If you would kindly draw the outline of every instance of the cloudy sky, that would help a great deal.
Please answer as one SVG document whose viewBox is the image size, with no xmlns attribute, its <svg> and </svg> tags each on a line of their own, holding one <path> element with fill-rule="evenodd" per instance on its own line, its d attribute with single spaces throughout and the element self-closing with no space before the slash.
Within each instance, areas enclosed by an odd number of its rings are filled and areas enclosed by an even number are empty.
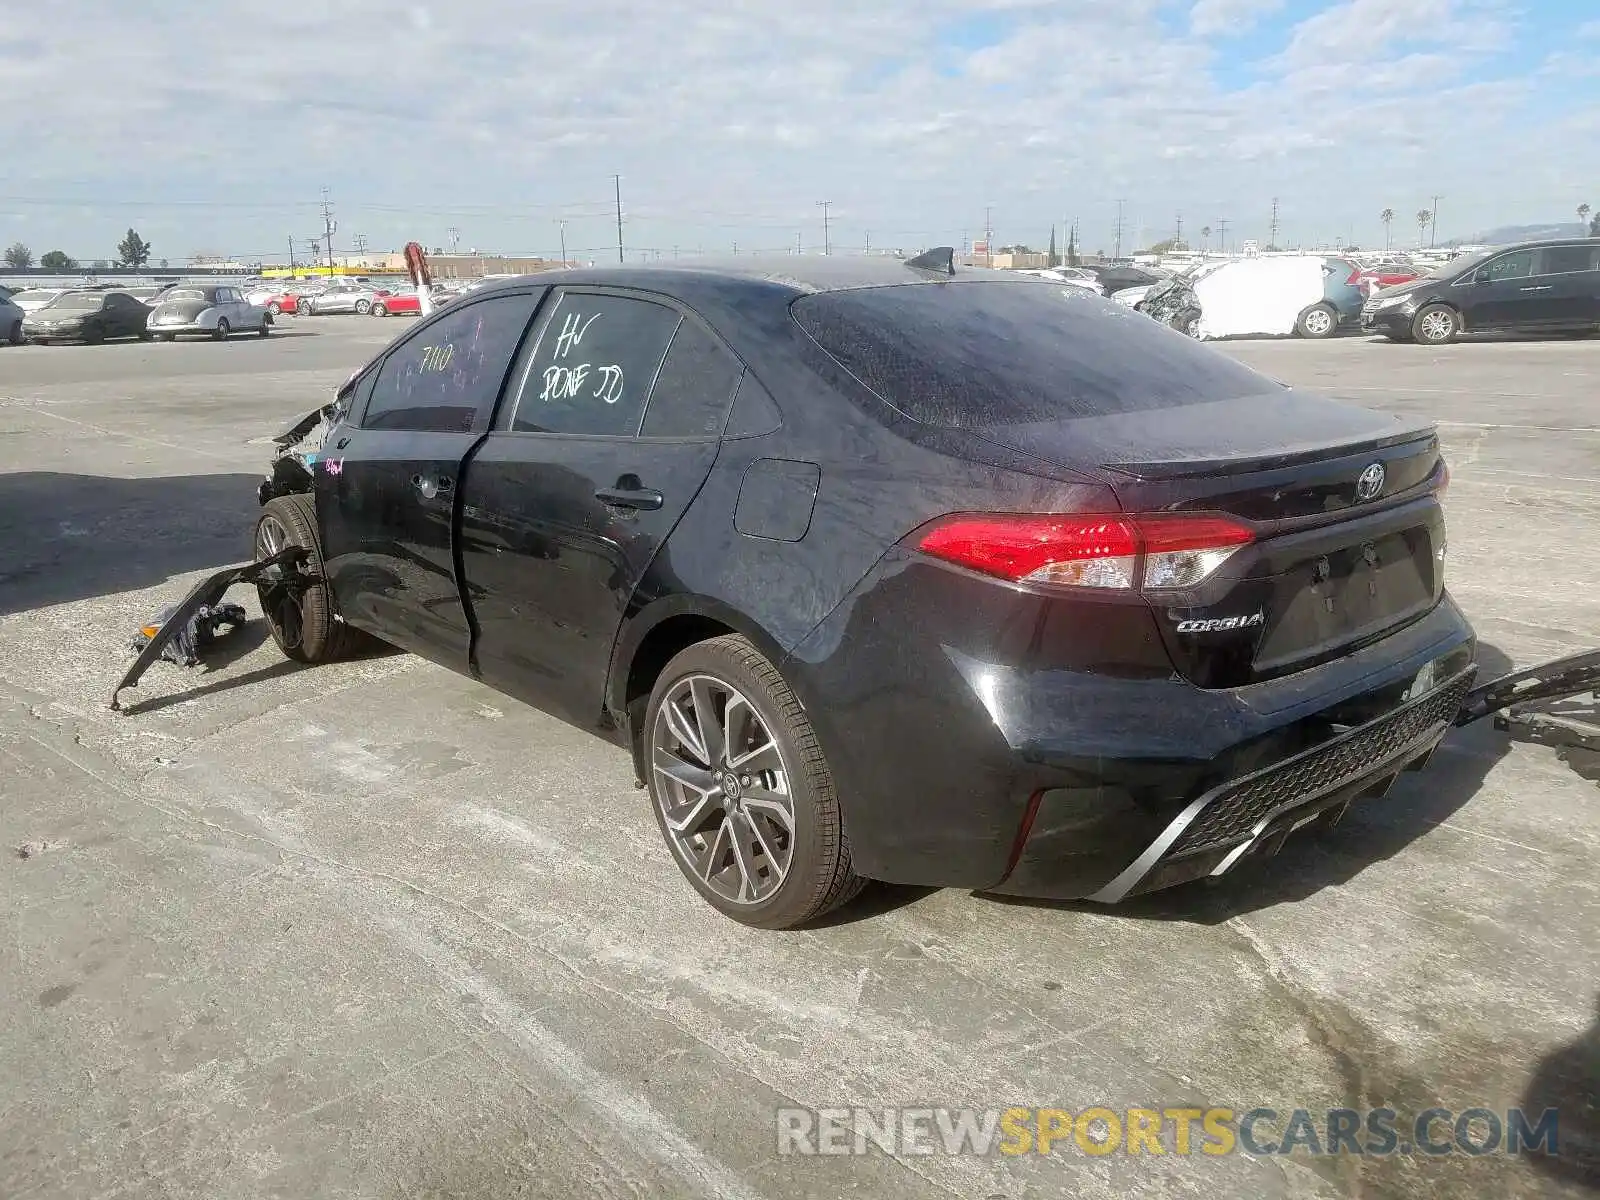
<svg viewBox="0 0 1600 1200">
<path fill-rule="evenodd" d="M 1573 219 L 1581 201 L 1600 207 L 1600 11 L 1593 0 L 595 0 L 277 0 L 251 5 L 200 0 L 12 0 L 0 25 L 0 71 L 8 116 L 0 125 L 0 242 L 107 258 L 130 223 L 174 262 L 198 252 L 269 256 L 320 230 L 323 187 L 339 221 L 334 246 L 397 247 L 408 239 L 503 251 L 554 252 L 563 220 L 568 247 L 598 259 L 616 255 L 612 174 L 620 173 L 629 254 L 821 247 L 826 200 L 836 247 L 941 245 L 980 235 L 989 208 L 997 242 L 1045 243 L 1053 221 L 1078 220 L 1088 249 L 1111 248 L 1119 198 L 1126 198 L 1126 248 L 1170 233 L 1180 213 L 1187 233 L 1228 221 L 1228 238 L 1265 237 L 1273 196 L 1279 198 L 1284 241 L 1383 243 L 1382 208 L 1395 209 L 1394 241 L 1416 240 L 1415 212 L 1439 199 L 1441 239 L 1507 223 Z"/>
</svg>

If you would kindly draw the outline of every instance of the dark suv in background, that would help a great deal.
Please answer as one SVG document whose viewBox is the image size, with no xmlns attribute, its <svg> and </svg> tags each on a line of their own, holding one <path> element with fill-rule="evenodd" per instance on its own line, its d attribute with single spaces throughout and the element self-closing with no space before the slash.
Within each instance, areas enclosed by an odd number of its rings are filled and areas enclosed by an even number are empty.
<svg viewBox="0 0 1600 1200">
<path fill-rule="evenodd" d="M 1592 332 L 1600 328 L 1600 238 L 1543 242 L 1496 248 L 1458 257 L 1412 283 L 1375 292 L 1362 307 L 1362 328 L 1397 341 L 1415 341 L 1437 345 L 1452 342 L 1461 333 L 1498 332 Z"/>
</svg>

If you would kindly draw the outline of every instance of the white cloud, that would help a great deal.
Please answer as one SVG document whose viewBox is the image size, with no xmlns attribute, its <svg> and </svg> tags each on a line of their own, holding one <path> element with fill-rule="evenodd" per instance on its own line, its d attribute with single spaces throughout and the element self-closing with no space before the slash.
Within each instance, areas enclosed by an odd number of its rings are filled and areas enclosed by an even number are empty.
<svg viewBox="0 0 1600 1200">
<path fill-rule="evenodd" d="M 1341 0 L 1299 24 L 1278 52 L 1249 72 L 1197 33 L 1268 14 L 1276 0 L 1197 0 L 1186 31 L 1170 27 L 1168 0 L 894 0 L 706 5 L 696 0 L 418 0 L 236 6 L 174 1 L 131 7 L 117 0 L 57 0 L 14 7 L 0 36 L 0 74 L 28 117 L 0 125 L 0 205 L 57 196 L 94 205 L 92 220 L 62 206 L 28 205 L 31 240 L 52 239 L 83 258 L 106 253 L 130 222 L 175 259 L 202 243 L 264 253 L 316 230 L 321 186 L 331 187 L 343 236 L 365 233 L 371 245 L 442 241 L 453 224 L 466 244 L 548 251 L 565 217 L 569 245 L 603 247 L 612 240 L 611 173 L 621 172 L 630 246 L 728 248 L 821 242 L 817 199 L 831 199 L 838 239 L 914 246 L 973 232 L 992 203 L 1000 238 L 1046 241 L 1050 222 L 1077 215 L 1093 243 L 1110 227 L 1117 197 L 1130 196 L 1153 232 L 1178 211 L 1226 216 L 1243 237 L 1265 222 L 1273 194 L 1308 239 L 1325 223 L 1373 222 L 1381 207 L 1416 207 L 1406 189 L 1457 193 L 1461 221 L 1499 220 L 1478 164 L 1494 161 L 1496 181 L 1544 178 L 1530 168 L 1540 145 L 1516 119 L 1516 104 L 1555 81 L 1498 78 L 1493 55 L 1509 24 L 1488 0 Z M 1563 167 L 1573 178 L 1600 174 L 1600 148 L 1570 146 Z M 1544 191 L 1516 198 L 1530 219 L 1544 215 Z"/>
<path fill-rule="evenodd" d="M 1197 0 L 1190 12 L 1190 29 L 1195 35 L 1205 37 L 1220 34 L 1241 33 L 1247 31 L 1263 18 L 1280 10 L 1283 6 L 1283 0 Z"/>
</svg>

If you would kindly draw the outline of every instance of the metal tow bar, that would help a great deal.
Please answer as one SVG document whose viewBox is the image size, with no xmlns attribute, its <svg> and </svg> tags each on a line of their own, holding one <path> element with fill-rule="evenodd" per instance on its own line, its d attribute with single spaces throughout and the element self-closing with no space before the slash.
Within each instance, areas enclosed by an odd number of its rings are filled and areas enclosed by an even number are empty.
<svg viewBox="0 0 1600 1200">
<path fill-rule="evenodd" d="M 114 711 L 122 711 L 118 696 L 122 690 L 135 686 L 150 665 L 160 658 L 163 650 L 178 635 L 201 608 L 216 605 L 228 588 L 236 584 L 285 583 L 305 585 L 317 582 L 316 577 L 301 575 L 297 569 L 308 559 L 308 551 L 304 547 L 290 546 L 274 555 L 256 562 L 235 566 L 213 574 L 195 586 L 181 604 L 176 607 L 141 651 L 112 693 L 110 707 Z"/>
<path fill-rule="evenodd" d="M 1600 752 L 1600 717 L 1576 714 L 1516 710 L 1513 706 L 1541 700 L 1568 699 L 1590 694 L 1600 700 L 1600 649 L 1553 660 L 1494 679 L 1471 690 L 1464 699 L 1453 725 L 1464 726 L 1492 714 L 1497 728 L 1522 732 L 1531 740 L 1557 746 L 1575 746 Z"/>
</svg>

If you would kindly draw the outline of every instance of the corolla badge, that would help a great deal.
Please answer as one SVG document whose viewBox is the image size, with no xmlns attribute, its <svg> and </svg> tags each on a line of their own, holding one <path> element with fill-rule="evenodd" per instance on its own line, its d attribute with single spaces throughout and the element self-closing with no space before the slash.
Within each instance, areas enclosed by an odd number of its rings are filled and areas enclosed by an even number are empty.
<svg viewBox="0 0 1600 1200">
<path fill-rule="evenodd" d="M 1176 632 L 1180 634 L 1191 634 L 1221 632 L 1258 627 L 1264 623 L 1264 612 L 1258 611 L 1253 614 L 1223 618 L 1183 620 L 1177 623 Z"/>
<path fill-rule="evenodd" d="M 1356 483 L 1355 493 L 1357 501 L 1369 501 L 1377 497 L 1382 491 L 1386 478 L 1386 471 L 1382 463 L 1375 462 L 1366 467 L 1359 476 Z"/>
</svg>

